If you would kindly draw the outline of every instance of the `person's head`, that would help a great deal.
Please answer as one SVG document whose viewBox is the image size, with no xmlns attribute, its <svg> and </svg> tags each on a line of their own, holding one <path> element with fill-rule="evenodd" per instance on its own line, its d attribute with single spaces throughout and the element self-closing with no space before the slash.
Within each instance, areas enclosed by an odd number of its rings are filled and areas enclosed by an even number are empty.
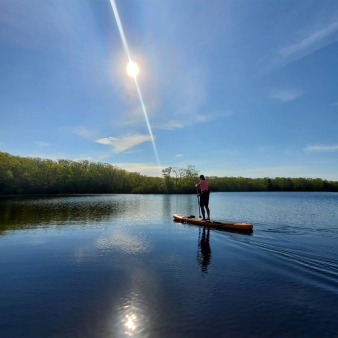
<svg viewBox="0 0 338 338">
<path fill-rule="evenodd" d="M 202 180 L 206 180 L 205 179 L 204 175 L 200 175 L 200 179 Z"/>
</svg>

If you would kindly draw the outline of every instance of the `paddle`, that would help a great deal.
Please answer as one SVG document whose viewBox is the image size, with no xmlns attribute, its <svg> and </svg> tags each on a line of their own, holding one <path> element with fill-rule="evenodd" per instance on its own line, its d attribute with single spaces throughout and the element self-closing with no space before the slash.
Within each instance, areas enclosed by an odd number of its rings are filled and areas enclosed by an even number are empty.
<svg viewBox="0 0 338 338">
<path fill-rule="evenodd" d="M 200 201 L 198 191 L 197 185 L 196 187 L 197 195 L 199 210 L 199 218 L 201 218 L 201 214 Z"/>
</svg>

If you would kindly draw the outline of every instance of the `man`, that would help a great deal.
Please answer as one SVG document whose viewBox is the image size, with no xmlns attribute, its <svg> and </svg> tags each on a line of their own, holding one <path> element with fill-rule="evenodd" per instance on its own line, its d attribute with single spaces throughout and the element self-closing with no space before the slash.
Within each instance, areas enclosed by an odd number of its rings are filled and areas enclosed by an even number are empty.
<svg viewBox="0 0 338 338">
<path fill-rule="evenodd" d="M 197 187 L 199 186 L 201 190 L 200 199 L 200 206 L 203 218 L 202 220 L 206 220 L 210 220 L 210 210 L 208 206 L 209 200 L 209 190 L 208 183 L 205 179 L 204 175 L 200 175 L 200 181 L 194 185 Z M 205 219 L 205 209 L 206 209 L 208 217 Z"/>
</svg>

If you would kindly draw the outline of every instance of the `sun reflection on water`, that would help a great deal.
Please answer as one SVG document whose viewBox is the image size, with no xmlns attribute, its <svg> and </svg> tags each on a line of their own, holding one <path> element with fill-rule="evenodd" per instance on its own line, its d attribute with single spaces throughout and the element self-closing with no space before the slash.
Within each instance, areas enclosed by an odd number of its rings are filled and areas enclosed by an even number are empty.
<svg viewBox="0 0 338 338">
<path fill-rule="evenodd" d="M 132 337 L 144 337 L 144 333 L 148 330 L 146 329 L 147 325 L 148 319 L 146 315 L 146 308 L 145 301 L 142 296 L 140 299 L 140 294 L 136 292 L 132 292 L 125 298 L 120 300 L 123 302 L 120 305 L 118 310 L 120 314 L 118 322 L 116 324 L 118 325 L 114 331 L 115 333 L 120 332 L 117 336 L 121 337 L 125 336 Z"/>
<path fill-rule="evenodd" d="M 136 328 L 136 321 L 137 317 L 134 315 L 128 316 L 130 315 L 126 315 L 126 322 L 124 324 L 127 328 L 128 329 L 125 333 L 130 336 L 134 335 L 133 334 L 133 332 Z"/>
</svg>

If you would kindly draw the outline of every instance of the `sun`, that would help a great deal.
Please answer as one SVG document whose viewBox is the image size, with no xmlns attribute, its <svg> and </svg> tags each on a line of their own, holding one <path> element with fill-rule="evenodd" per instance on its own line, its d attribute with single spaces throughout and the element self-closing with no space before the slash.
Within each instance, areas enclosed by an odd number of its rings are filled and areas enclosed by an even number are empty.
<svg viewBox="0 0 338 338">
<path fill-rule="evenodd" d="M 131 61 L 130 61 L 127 66 L 127 72 L 130 77 L 135 77 L 137 76 L 139 72 L 139 68 L 137 64 L 135 62 Z"/>
</svg>

